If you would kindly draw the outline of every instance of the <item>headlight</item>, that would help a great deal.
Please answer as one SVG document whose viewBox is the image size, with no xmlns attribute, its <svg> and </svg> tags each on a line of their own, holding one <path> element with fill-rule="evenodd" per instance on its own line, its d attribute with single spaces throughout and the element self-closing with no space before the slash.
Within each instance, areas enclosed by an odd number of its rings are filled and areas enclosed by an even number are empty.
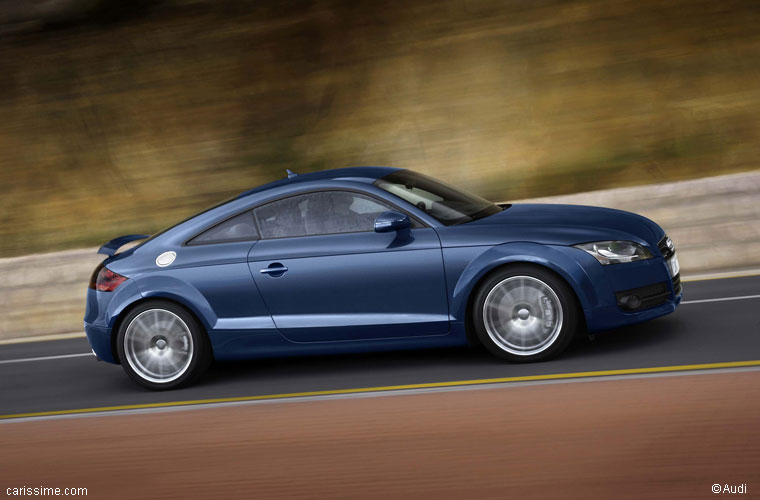
<svg viewBox="0 0 760 500">
<path fill-rule="evenodd" d="M 583 250 L 590 254 L 594 257 L 603 265 L 631 262 L 635 261 L 648 259 L 653 257 L 650 251 L 644 247 L 636 243 L 628 241 L 602 241 L 575 245 L 575 247 Z"/>
</svg>

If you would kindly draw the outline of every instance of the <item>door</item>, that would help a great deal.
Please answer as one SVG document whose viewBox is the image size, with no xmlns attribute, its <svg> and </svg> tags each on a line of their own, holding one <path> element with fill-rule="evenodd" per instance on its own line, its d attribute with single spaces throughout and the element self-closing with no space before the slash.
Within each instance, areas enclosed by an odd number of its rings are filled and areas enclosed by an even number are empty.
<svg viewBox="0 0 760 500">
<path fill-rule="evenodd" d="M 373 197 L 351 191 L 320 191 L 296 195 L 258 207 L 254 212 L 262 239 L 252 248 L 249 258 L 251 272 L 277 327 L 286 338 L 295 342 L 315 342 L 404 337 L 445 334 L 449 331 L 448 304 L 440 242 L 434 230 L 415 221 L 409 234 L 374 232 L 374 218 L 393 207 Z"/>
</svg>

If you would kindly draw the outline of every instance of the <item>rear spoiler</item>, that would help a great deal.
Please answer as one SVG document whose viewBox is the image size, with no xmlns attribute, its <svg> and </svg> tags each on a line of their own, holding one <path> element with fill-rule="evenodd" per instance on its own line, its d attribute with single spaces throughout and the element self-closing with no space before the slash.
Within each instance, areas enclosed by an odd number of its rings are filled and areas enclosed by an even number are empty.
<svg viewBox="0 0 760 500">
<path fill-rule="evenodd" d="M 130 242 L 149 238 L 151 235 L 126 235 L 111 240 L 107 242 L 101 246 L 97 253 L 102 254 L 109 256 L 115 255 L 118 249 L 124 245 Z"/>
</svg>

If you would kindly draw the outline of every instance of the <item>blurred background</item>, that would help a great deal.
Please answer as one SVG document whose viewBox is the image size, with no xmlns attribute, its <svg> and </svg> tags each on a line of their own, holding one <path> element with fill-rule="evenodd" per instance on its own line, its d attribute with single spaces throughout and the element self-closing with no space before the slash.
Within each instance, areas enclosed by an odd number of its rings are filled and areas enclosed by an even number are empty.
<svg viewBox="0 0 760 500">
<path fill-rule="evenodd" d="M 706 498 L 712 482 L 760 486 L 760 385 L 756 372 L 606 381 L 483 390 L 279 404 L 154 413 L 165 402 L 405 384 L 459 383 L 480 378 L 615 370 L 657 371 L 712 362 L 735 367 L 758 360 L 759 319 L 756 276 L 685 284 L 685 304 L 668 319 L 599 336 L 555 363 L 505 366 L 477 352 L 418 353 L 235 364 L 214 370 L 197 390 L 149 394 L 138 390 L 116 367 L 97 366 L 81 336 L 88 279 L 100 260 L 96 247 L 122 234 L 153 233 L 243 190 L 285 176 L 285 168 L 300 172 L 357 165 L 388 165 L 418 170 L 499 202 L 526 199 L 599 205 L 635 211 L 656 220 L 675 241 L 684 279 L 760 273 L 760 0 L 0 0 L 0 368 L 0 413 L 96 407 L 120 408 L 133 403 L 154 407 L 149 414 L 1 424 L 0 486 L 88 487 L 90 497 L 239 498 L 257 497 L 392 498 Z"/>
<path fill-rule="evenodd" d="M 285 176 L 285 167 L 300 172 L 354 165 L 391 165 L 425 172 L 498 201 L 695 178 L 756 169 L 760 146 L 760 3 L 752 0 L 515 1 L 218 1 L 1 0 L 0 15 L 0 258 L 96 245 L 123 233 L 151 233 L 243 189 Z"/>
</svg>

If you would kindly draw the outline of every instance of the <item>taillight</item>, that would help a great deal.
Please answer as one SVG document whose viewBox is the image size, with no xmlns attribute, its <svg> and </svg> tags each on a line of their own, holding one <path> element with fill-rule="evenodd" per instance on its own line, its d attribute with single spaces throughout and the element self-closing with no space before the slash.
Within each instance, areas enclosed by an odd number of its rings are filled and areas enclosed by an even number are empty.
<svg viewBox="0 0 760 500">
<path fill-rule="evenodd" d="M 99 291 L 109 292 L 113 291 L 121 284 L 129 278 L 125 277 L 116 273 L 105 267 L 103 263 L 102 263 L 97 266 L 92 275 L 89 284 L 89 288 Z"/>
</svg>

